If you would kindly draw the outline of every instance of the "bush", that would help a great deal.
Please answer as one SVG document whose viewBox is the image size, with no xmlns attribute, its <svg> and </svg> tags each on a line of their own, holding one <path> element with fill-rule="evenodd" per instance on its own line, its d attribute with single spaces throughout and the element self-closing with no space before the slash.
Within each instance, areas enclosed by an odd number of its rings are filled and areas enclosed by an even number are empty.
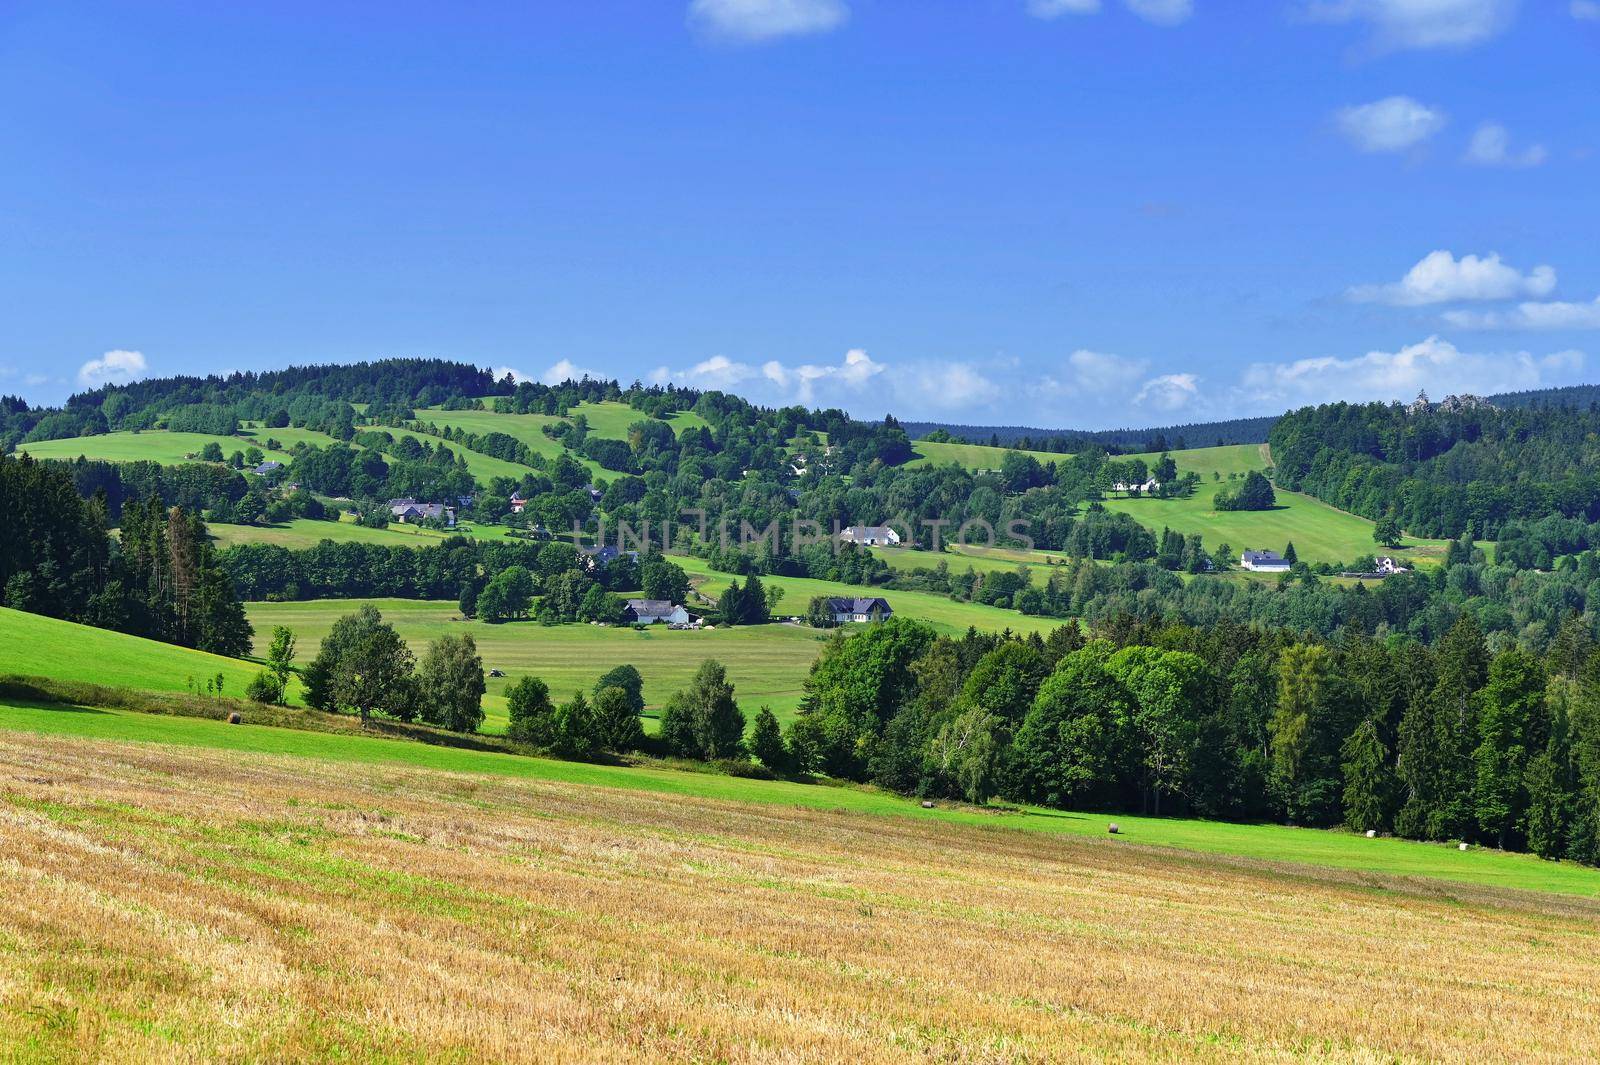
<svg viewBox="0 0 1600 1065">
<path fill-rule="evenodd" d="M 284 691 L 278 677 L 269 671 L 260 671 L 248 682 L 245 693 L 247 698 L 254 702 L 270 705 L 280 703 Z"/>
</svg>

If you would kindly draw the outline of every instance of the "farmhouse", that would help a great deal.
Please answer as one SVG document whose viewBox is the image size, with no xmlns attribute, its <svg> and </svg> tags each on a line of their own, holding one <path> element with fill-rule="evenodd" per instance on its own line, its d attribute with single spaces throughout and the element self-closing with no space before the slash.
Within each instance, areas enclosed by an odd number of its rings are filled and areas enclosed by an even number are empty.
<svg viewBox="0 0 1600 1065">
<path fill-rule="evenodd" d="M 1152 477 L 1142 483 L 1117 482 L 1110 485 L 1113 491 L 1128 493 L 1139 492 L 1145 494 L 1150 494 L 1159 490 L 1163 486 L 1161 482 Z"/>
<path fill-rule="evenodd" d="M 1375 571 L 1386 576 L 1409 572 L 1407 568 L 1401 565 L 1392 556 L 1380 556 L 1375 561 Z"/>
<path fill-rule="evenodd" d="M 1276 552 L 1268 550 L 1245 550 L 1241 556 L 1240 564 L 1243 569 L 1260 572 L 1288 572 L 1291 567 L 1289 562 Z"/>
<path fill-rule="evenodd" d="M 282 463 L 275 461 L 269 460 L 261 463 L 255 467 L 252 471 L 256 476 L 265 476 L 282 468 Z"/>
<path fill-rule="evenodd" d="M 866 546 L 893 546 L 901 543 L 901 538 L 895 530 L 887 526 L 851 526 L 842 530 L 839 535 L 842 542 Z"/>
<path fill-rule="evenodd" d="M 433 503 L 420 503 L 413 499 L 389 499 L 388 506 L 392 518 L 403 523 L 417 523 L 427 520 L 437 520 L 453 527 L 456 522 L 456 511 L 454 507 Z"/>
<path fill-rule="evenodd" d="M 867 598 L 829 598 L 828 608 L 836 625 L 855 622 L 880 622 L 892 615 L 893 611 L 886 599 L 879 597 Z"/>
<path fill-rule="evenodd" d="M 579 547 L 580 560 L 586 568 L 591 571 L 602 569 L 625 555 L 633 562 L 638 562 L 638 551 L 623 552 L 614 546 L 596 546 L 594 547 Z"/>
<path fill-rule="evenodd" d="M 509 500 L 509 504 L 511 509 L 514 514 L 521 514 L 528 502 L 526 498 L 521 495 L 520 490 L 512 494 Z"/>
<path fill-rule="evenodd" d="M 625 605 L 625 617 L 630 623 L 647 624 L 662 623 L 672 625 L 688 625 L 692 618 L 684 607 L 665 600 L 629 599 Z"/>
</svg>

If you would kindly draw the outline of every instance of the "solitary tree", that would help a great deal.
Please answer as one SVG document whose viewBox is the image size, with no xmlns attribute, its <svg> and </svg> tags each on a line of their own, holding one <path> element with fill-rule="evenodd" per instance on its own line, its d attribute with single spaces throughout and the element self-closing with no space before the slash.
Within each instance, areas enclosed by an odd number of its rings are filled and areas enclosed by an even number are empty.
<svg viewBox="0 0 1600 1065">
<path fill-rule="evenodd" d="M 431 644 L 421 663 L 418 678 L 419 711 L 425 721 L 452 731 L 475 732 L 483 721 L 482 699 L 486 689 L 482 661 L 476 650 L 475 642 L 470 634 L 443 636 Z"/>
<path fill-rule="evenodd" d="M 273 638 L 266 657 L 269 670 L 276 678 L 279 695 L 277 700 L 281 702 L 286 691 L 292 663 L 296 655 L 296 639 L 291 629 L 281 625 L 274 628 Z"/>
<path fill-rule="evenodd" d="M 621 687 L 611 686 L 598 689 L 594 705 L 595 732 L 600 746 L 613 751 L 624 752 L 636 749 L 643 741 L 643 729 L 629 693 Z"/>
<path fill-rule="evenodd" d="M 1403 533 L 1398 520 L 1392 516 L 1386 516 L 1378 520 L 1374 528 L 1373 535 L 1374 542 L 1380 545 L 1390 547 L 1398 547 L 1402 543 Z"/>
<path fill-rule="evenodd" d="M 733 758 L 740 753 L 746 719 L 734 700 L 734 688 L 727 680 L 725 667 L 713 660 L 706 660 L 698 669 L 688 688 L 675 693 L 668 701 L 662 716 L 661 734 L 670 747 L 678 754 L 697 759 Z"/>
</svg>

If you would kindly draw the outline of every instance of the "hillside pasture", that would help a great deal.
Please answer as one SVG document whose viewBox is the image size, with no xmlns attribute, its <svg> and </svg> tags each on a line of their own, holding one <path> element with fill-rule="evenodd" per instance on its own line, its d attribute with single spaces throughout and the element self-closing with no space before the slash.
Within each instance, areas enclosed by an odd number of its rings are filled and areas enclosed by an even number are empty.
<svg viewBox="0 0 1600 1065">
<path fill-rule="evenodd" d="M 418 420 L 442 428 L 446 427 L 462 429 L 472 434 L 485 435 L 496 432 L 505 434 L 522 443 L 532 452 L 552 461 L 564 453 L 585 465 L 592 473 L 599 474 L 602 468 L 591 461 L 568 451 L 542 431 L 544 426 L 559 423 L 564 419 L 554 416 L 531 414 L 502 414 L 491 411 L 434 409 L 417 410 Z"/>
<path fill-rule="evenodd" d="M 455 603 L 389 599 L 247 604 L 247 612 L 256 631 L 257 651 L 265 650 L 276 624 L 292 628 L 306 657 L 313 654 L 336 620 L 369 602 L 378 608 L 420 658 L 429 643 L 446 634 L 471 634 L 487 669 L 500 669 L 508 676 L 488 679 L 485 731 L 502 732 L 506 722 L 503 691 L 524 675 L 543 679 L 556 699 L 567 699 L 575 690 L 591 691 L 597 679 L 613 667 L 630 663 L 641 671 L 650 719 L 673 692 L 685 687 L 702 661 L 712 657 L 726 666 L 738 700 L 748 719 L 765 703 L 784 721 L 792 717 L 802 695 L 802 686 L 827 634 L 812 629 L 783 624 L 698 631 L 669 631 L 664 625 L 638 632 L 630 627 L 602 627 L 580 624 L 545 626 L 531 621 L 496 623 L 461 620 Z"/>
<path fill-rule="evenodd" d="M 1380 549 L 1373 539 L 1373 522 L 1331 507 L 1309 496 L 1279 489 L 1275 508 L 1263 511 L 1217 511 L 1213 499 L 1220 486 L 1203 482 L 1195 494 L 1186 498 L 1164 499 L 1148 497 L 1107 499 L 1104 504 L 1108 510 L 1127 514 L 1154 531 L 1167 527 L 1185 535 L 1200 533 L 1207 551 L 1216 551 L 1224 542 L 1232 547 L 1232 561 L 1236 566 L 1239 552 L 1246 549 L 1269 549 L 1281 552 L 1292 541 L 1299 559 L 1308 562 L 1352 562 L 1359 557 L 1381 551 L 1413 565 L 1435 565 L 1442 561 L 1448 542 L 1407 537 L 1401 550 Z"/>
<path fill-rule="evenodd" d="M 199 460 L 189 456 L 198 456 L 207 443 L 219 444 L 225 457 L 252 447 L 260 447 L 265 457 L 286 463 L 292 458 L 285 450 L 268 450 L 264 442 L 278 430 L 250 430 L 252 435 L 228 436 L 155 430 L 145 430 L 138 432 L 116 432 L 99 435 L 19 444 L 17 450 L 41 459 L 75 459 L 79 457 L 114 462 L 150 461 L 163 465 L 178 465 Z M 280 438 L 280 442 L 291 448 L 294 443 Z M 329 443 L 333 443 L 332 438 L 319 433 Z"/>
<path fill-rule="evenodd" d="M 159 692 L 205 691 L 207 682 L 222 674 L 224 682 L 223 695 L 242 699 L 248 683 L 263 666 L 156 641 L 0 607 L 0 675 L 34 676 Z M 299 681 L 290 678 L 290 702 L 299 702 Z M 271 641 L 271 630 L 256 635 L 263 652 Z"/>
<path fill-rule="evenodd" d="M 207 527 L 220 548 L 247 543 L 269 544 L 294 549 L 312 548 L 325 539 L 340 543 L 353 542 L 412 547 L 436 546 L 455 534 L 481 539 L 503 539 L 510 530 L 509 526 L 463 523 L 448 531 L 395 522 L 384 528 L 371 528 L 341 517 L 338 521 L 302 519 L 271 525 L 245 525 L 210 522 Z"/>
<path fill-rule="evenodd" d="M 1134 838 L 1076 838 L 1046 818 L 938 810 L 862 792 L 477 754 L 401 742 L 152 717 L 130 723 L 154 744 L 109 740 L 139 715 L 0 706 L 0 966 L 0 1058 L 11 1060 L 240 1060 L 979 1061 L 1592 1060 L 1600 1043 L 1593 1025 L 1596 905 L 1591 901 L 1242 857 L 1220 858 L 1141 844 Z M 1346 837 L 1339 845 L 1386 857 L 1411 852 L 1430 866 L 1541 875 L 1537 861 Z M 1262 846 L 1298 833 L 1262 829 Z M 1592 891 L 1593 870 L 1565 882 Z M 1005 831 L 1033 820 L 1041 831 Z"/>
<path fill-rule="evenodd" d="M 586 403 L 579 404 L 570 411 L 573 417 L 580 415 L 585 417 L 592 434 L 609 439 L 627 440 L 629 427 L 638 422 L 652 420 L 650 416 L 624 403 L 616 402 Z M 674 413 L 665 420 L 676 436 L 685 428 L 703 428 L 708 424 L 698 415 L 689 410 Z"/>
</svg>

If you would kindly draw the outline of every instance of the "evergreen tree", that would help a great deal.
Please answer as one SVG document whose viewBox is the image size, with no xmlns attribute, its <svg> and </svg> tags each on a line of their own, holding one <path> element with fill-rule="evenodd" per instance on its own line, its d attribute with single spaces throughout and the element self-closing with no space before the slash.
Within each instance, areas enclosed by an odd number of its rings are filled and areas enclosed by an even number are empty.
<svg viewBox="0 0 1600 1065">
<path fill-rule="evenodd" d="M 1342 746 L 1343 757 L 1345 822 L 1355 831 L 1382 830 L 1387 826 L 1392 792 L 1393 776 L 1388 761 L 1388 751 L 1383 744 L 1377 723 L 1368 717 L 1347 739 Z"/>
<path fill-rule="evenodd" d="M 763 705 L 757 712 L 753 722 L 750 743 L 751 753 L 767 768 L 780 773 L 787 771 L 789 764 L 789 753 L 785 745 L 777 718 L 770 707 Z"/>
<path fill-rule="evenodd" d="M 1492 664 L 1482 698 L 1478 722 L 1479 743 L 1473 758 L 1475 773 L 1473 793 L 1474 813 L 1478 827 L 1504 848 L 1527 808 L 1527 794 L 1524 781 L 1530 749 L 1543 750 L 1545 738 L 1541 733 L 1545 680 L 1541 667 L 1531 656 L 1513 649 L 1497 657 Z"/>
<path fill-rule="evenodd" d="M 555 738 L 552 706 L 548 686 L 537 677 L 523 676 L 507 688 L 506 695 L 508 714 L 507 735 L 515 741 L 541 747 L 551 747 Z"/>
</svg>

